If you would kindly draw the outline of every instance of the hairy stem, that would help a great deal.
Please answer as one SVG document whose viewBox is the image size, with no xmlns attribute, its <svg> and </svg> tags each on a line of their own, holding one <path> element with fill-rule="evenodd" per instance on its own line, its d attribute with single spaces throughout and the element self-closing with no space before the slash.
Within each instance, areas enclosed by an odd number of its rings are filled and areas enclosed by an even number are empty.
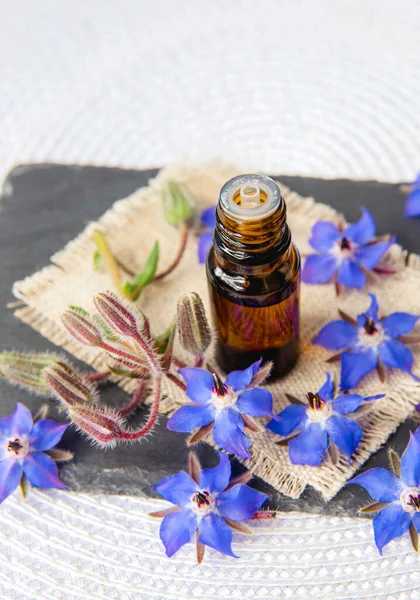
<svg viewBox="0 0 420 600">
<path fill-rule="evenodd" d="M 166 372 L 166 377 L 169 379 L 178 386 L 181 390 L 185 392 L 186 390 L 186 385 L 173 374 L 169 372 L 167 374 Z"/>
<path fill-rule="evenodd" d="M 189 234 L 189 230 L 188 225 L 184 223 L 180 231 L 181 233 L 181 237 L 180 246 L 178 250 L 177 254 L 171 264 L 161 273 L 153 278 L 153 281 L 157 281 L 162 279 L 168 275 L 177 267 L 181 260 L 184 254 L 186 247 L 188 239 Z"/>
<path fill-rule="evenodd" d="M 155 379 L 154 386 L 155 384 L 153 401 L 150 414 L 148 419 L 144 426 L 140 429 L 136 431 L 131 432 L 121 431 L 118 437 L 121 440 L 135 440 L 145 436 L 151 431 L 156 421 L 159 409 L 160 398 L 161 392 L 161 378 L 160 376 Z"/>
<path fill-rule="evenodd" d="M 145 387 L 145 383 L 142 379 L 138 383 L 138 387 L 135 393 L 130 401 L 122 408 L 118 412 L 120 416 L 125 416 L 131 413 L 141 402 Z"/>
<path fill-rule="evenodd" d="M 97 383 L 101 382 L 109 377 L 110 373 L 109 371 L 105 371 L 103 372 L 98 372 L 86 375 L 85 378 L 88 381 L 93 383 Z"/>
</svg>

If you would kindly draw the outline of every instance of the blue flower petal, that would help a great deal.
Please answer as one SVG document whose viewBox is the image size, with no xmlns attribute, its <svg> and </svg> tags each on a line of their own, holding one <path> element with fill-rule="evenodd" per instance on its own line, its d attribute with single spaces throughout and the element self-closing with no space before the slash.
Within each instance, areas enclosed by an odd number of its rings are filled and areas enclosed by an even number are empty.
<svg viewBox="0 0 420 600">
<path fill-rule="evenodd" d="M 221 495 L 217 501 L 217 507 L 218 511 L 221 515 L 234 521 L 241 521 L 251 519 L 254 514 L 261 506 L 267 500 L 268 496 L 251 488 L 246 485 L 237 485 Z"/>
<path fill-rule="evenodd" d="M 245 390 L 250 384 L 254 376 L 258 371 L 262 361 L 262 357 L 259 360 L 255 362 L 249 367 L 244 370 L 239 370 L 233 371 L 228 375 L 226 379 L 225 384 L 230 387 L 236 392 L 238 391 Z"/>
<path fill-rule="evenodd" d="M 404 213 L 404 216 L 407 218 L 420 217 L 420 188 L 416 188 L 410 192 L 407 196 Z"/>
<path fill-rule="evenodd" d="M 35 423 L 28 438 L 31 450 L 40 451 L 48 450 L 57 445 L 68 426 L 68 424 L 62 424 L 46 418 Z"/>
<path fill-rule="evenodd" d="M 397 340 L 386 340 L 378 346 L 378 354 L 384 365 L 393 368 L 399 369 L 411 374 L 414 358 L 412 352 L 401 342 Z"/>
<path fill-rule="evenodd" d="M 168 514 L 163 519 L 160 528 L 160 537 L 165 547 L 167 557 L 173 556 L 181 547 L 190 541 L 192 536 L 198 528 L 197 518 L 190 508 L 184 508 L 178 511 Z"/>
<path fill-rule="evenodd" d="M 66 485 L 62 483 L 59 477 L 57 465 L 52 458 L 41 452 L 30 452 L 22 462 L 22 469 L 25 475 L 31 484 L 36 487 L 47 488 L 67 489 Z"/>
<path fill-rule="evenodd" d="M 205 232 L 200 234 L 198 238 L 198 243 L 197 250 L 198 262 L 203 265 L 206 261 L 207 255 L 212 245 L 213 241 L 213 232 Z"/>
<path fill-rule="evenodd" d="M 332 403 L 333 408 L 335 412 L 342 414 L 352 413 L 359 408 L 361 404 L 365 401 L 365 398 L 357 394 L 346 394 L 336 398 Z"/>
<path fill-rule="evenodd" d="M 304 429 L 300 435 L 292 440 L 288 443 L 290 461 L 294 464 L 314 466 L 318 466 L 323 460 L 324 453 L 328 446 L 328 438 L 326 429 L 318 423 L 307 423 Z"/>
<path fill-rule="evenodd" d="M 217 494 L 223 492 L 226 488 L 228 486 L 231 475 L 231 467 L 229 459 L 226 454 L 219 452 L 219 463 L 216 468 L 208 469 L 204 469 L 201 473 L 199 483 L 199 488 Z"/>
<path fill-rule="evenodd" d="M 237 409 L 240 413 L 252 416 L 272 416 L 273 401 L 271 392 L 265 389 L 256 387 L 252 389 L 244 391 L 239 395 L 236 406 Z"/>
<path fill-rule="evenodd" d="M 0 462 L 0 504 L 11 494 L 12 494 L 17 487 L 20 481 L 22 473 L 21 467 L 18 461 L 11 459 Z"/>
<path fill-rule="evenodd" d="M 202 225 L 210 229 L 214 229 L 216 225 L 216 211 L 217 205 L 213 205 L 201 212 L 200 218 Z"/>
<path fill-rule="evenodd" d="M 326 428 L 332 442 L 350 459 L 361 441 L 363 435 L 362 430 L 356 422 L 346 416 L 339 414 L 333 414 L 326 422 Z"/>
<path fill-rule="evenodd" d="M 381 510 L 374 518 L 373 523 L 375 542 L 378 549 L 381 555 L 384 546 L 394 539 L 404 534 L 408 529 L 412 520 L 410 513 L 409 513 L 403 509 L 399 502 L 393 502 L 393 503 Z"/>
<path fill-rule="evenodd" d="M 13 414 L 6 417 L 0 418 L 0 437 L 10 437 L 15 436 L 28 435 L 31 431 L 33 422 L 31 413 L 27 407 L 20 403 L 17 403 L 15 411 Z"/>
<path fill-rule="evenodd" d="M 180 407 L 169 419 L 167 425 L 168 430 L 179 432 L 191 432 L 196 428 L 210 424 L 215 419 L 215 409 L 212 404 L 205 404 L 207 405 L 186 406 Z"/>
<path fill-rule="evenodd" d="M 277 434 L 284 436 L 289 434 L 294 430 L 298 430 L 303 428 L 307 420 L 306 406 L 295 404 L 286 407 L 282 412 L 278 414 L 277 419 L 273 419 L 267 424 L 267 428 Z"/>
<path fill-rule="evenodd" d="M 319 221 L 313 226 L 309 243 L 313 248 L 319 252 L 323 252 L 328 251 L 341 236 L 339 229 L 333 222 L 327 221 Z"/>
<path fill-rule="evenodd" d="M 238 558 L 233 552 L 231 547 L 232 539 L 232 532 L 231 530 L 221 517 L 213 513 L 211 513 L 202 519 L 199 525 L 199 541 L 204 544 L 217 550 L 223 554 Z"/>
<path fill-rule="evenodd" d="M 366 269 L 370 270 L 377 266 L 379 262 L 389 249 L 391 245 L 395 243 L 395 238 L 390 239 L 392 240 L 386 241 L 380 241 L 374 244 L 368 246 L 364 246 L 358 249 L 355 253 L 355 259 L 357 263 Z"/>
<path fill-rule="evenodd" d="M 244 423 L 238 412 L 231 408 L 220 411 L 215 420 L 215 425 L 213 431 L 213 438 L 216 444 L 227 452 L 232 453 L 241 458 L 251 458 L 248 450 L 251 443 L 249 439 L 244 433 Z"/>
<path fill-rule="evenodd" d="M 392 338 L 397 338 L 408 333 L 412 331 L 420 317 L 407 313 L 401 312 L 397 312 L 389 315 L 383 319 L 382 318 L 381 324 L 385 331 L 388 336 Z"/>
<path fill-rule="evenodd" d="M 420 439 L 411 432 L 410 433 L 410 440 L 401 458 L 401 479 L 406 486 L 415 487 L 420 486 Z"/>
<path fill-rule="evenodd" d="M 357 484 L 364 488 L 374 500 L 382 502 L 392 502 L 398 499 L 403 489 L 403 485 L 400 479 L 384 468 L 374 468 L 362 473 L 349 481 L 348 484 Z"/>
<path fill-rule="evenodd" d="M 325 382 L 321 388 L 319 389 L 318 394 L 322 399 L 328 401 L 332 400 L 334 391 L 334 386 L 332 378 L 330 373 L 326 373 L 327 378 Z"/>
<path fill-rule="evenodd" d="M 197 492 L 198 488 L 197 484 L 193 480 L 185 471 L 180 471 L 179 473 L 165 477 L 162 481 L 155 485 L 153 489 L 165 499 L 170 502 L 181 507 L 183 507 L 189 503 L 193 494 Z"/>
<path fill-rule="evenodd" d="M 378 320 L 378 313 L 379 307 L 377 299 L 375 294 L 371 293 L 369 295 L 371 300 L 370 305 L 366 312 L 364 314 L 375 322 L 379 321 Z M 366 322 L 364 318 L 363 323 Z"/>
<path fill-rule="evenodd" d="M 341 356 L 341 372 L 340 389 L 345 390 L 356 387 L 360 380 L 368 373 L 376 367 L 378 362 L 376 353 L 372 349 L 368 349 L 361 352 L 344 352 Z"/>
<path fill-rule="evenodd" d="M 184 379 L 187 385 L 186 395 L 195 402 L 200 403 L 205 403 L 209 401 L 211 397 L 214 382 L 212 374 L 204 369 L 191 367 L 178 369 L 178 371 Z"/>
<path fill-rule="evenodd" d="M 307 256 L 301 274 L 302 282 L 310 284 L 324 284 L 330 282 L 337 269 L 337 259 L 330 254 L 314 255 L 316 254 Z"/>
<path fill-rule="evenodd" d="M 10 453 L 9 455 L 8 447 L 9 439 L 5 438 L 0 435 L 0 462 L 8 458 L 10 458 Z"/>
<path fill-rule="evenodd" d="M 329 350 L 337 350 L 351 348 L 358 342 L 358 328 L 350 323 L 343 320 L 336 320 L 325 325 L 311 343 L 319 345 Z"/>
<path fill-rule="evenodd" d="M 365 286 L 366 282 L 366 274 L 362 272 L 360 268 L 357 263 L 351 260 L 343 260 L 339 268 L 337 280 L 339 283 L 351 288 L 361 289 Z"/>
<path fill-rule="evenodd" d="M 344 232 L 343 236 L 351 240 L 360 246 L 368 243 L 375 235 L 376 228 L 374 220 L 372 215 L 366 208 L 362 207 L 362 215 L 359 221 L 355 223 L 348 226 Z"/>
</svg>

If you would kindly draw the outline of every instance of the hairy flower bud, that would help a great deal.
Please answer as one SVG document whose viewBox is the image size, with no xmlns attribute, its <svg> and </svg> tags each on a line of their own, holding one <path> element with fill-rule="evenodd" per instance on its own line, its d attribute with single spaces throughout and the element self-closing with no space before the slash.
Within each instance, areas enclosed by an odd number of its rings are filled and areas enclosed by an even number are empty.
<svg viewBox="0 0 420 600">
<path fill-rule="evenodd" d="M 112 446 L 117 442 L 120 437 L 122 430 L 123 420 L 116 411 L 104 406 L 88 406 L 78 405 L 70 408 L 68 412 L 69 416 L 75 425 L 99 444 L 103 446 Z"/>
<path fill-rule="evenodd" d="M 163 207 L 165 220 L 171 225 L 178 227 L 184 223 L 188 223 L 194 219 L 196 213 L 193 201 L 185 195 L 176 181 L 169 181 L 166 187 L 162 192 Z"/>
<path fill-rule="evenodd" d="M 43 374 L 46 383 L 55 396 L 65 405 L 69 407 L 76 405 L 93 403 L 97 401 L 97 393 L 94 385 L 81 377 L 74 369 L 62 362 L 58 362 L 44 369 Z"/>
<path fill-rule="evenodd" d="M 12 383 L 14 383 L 43 396 L 50 396 L 50 391 L 43 377 L 43 369 L 57 361 L 61 360 L 60 356 L 46 353 L 32 354 L 13 352 L 4 352 L 0 354 L 0 377 L 3 377 Z"/>
<path fill-rule="evenodd" d="M 98 313 L 111 328 L 115 332 L 123 336 L 131 336 L 138 331 L 143 331 L 146 325 L 146 318 L 134 308 L 130 308 L 113 293 L 108 291 L 95 294 L 93 301 Z"/>
<path fill-rule="evenodd" d="M 196 356 L 202 356 L 209 345 L 211 341 L 211 334 L 203 303 L 199 295 L 194 292 L 190 292 L 181 296 L 178 301 L 177 310 L 177 325 L 179 333 L 181 345 L 192 354 Z"/>
<path fill-rule="evenodd" d="M 87 313 L 74 308 L 70 308 L 65 310 L 61 317 L 62 322 L 67 331 L 81 344 L 87 346 L 99 346 L 102 340 L 100 332 L 96 324 L 92 321 Z"/>
</svg>

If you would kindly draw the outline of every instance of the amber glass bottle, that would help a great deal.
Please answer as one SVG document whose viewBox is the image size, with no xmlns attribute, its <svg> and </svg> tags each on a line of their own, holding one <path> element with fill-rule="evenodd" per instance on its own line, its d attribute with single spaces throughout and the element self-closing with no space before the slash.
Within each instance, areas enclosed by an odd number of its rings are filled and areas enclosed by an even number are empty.
<svg viewBox="0 0 420 600">
<path fill-rule="evenodd" d="M 260 357 L 274 362 L 272 377 L 281 376 L 291 369 L 297 360 L 299 351 L 299 314 L 300 256 L 291 239 L 291 234 L 286 222 L 286 207 L 277 184 L 271 178 L 261 175 L 242 175 L 227 182 L 222 188 L 216 212 L 216 225 L 212 247 L 207 258 L 207 270 L 213 321 L 217 334 L 216 360 L 225 371 L 245 368 Z"/>
</svg>

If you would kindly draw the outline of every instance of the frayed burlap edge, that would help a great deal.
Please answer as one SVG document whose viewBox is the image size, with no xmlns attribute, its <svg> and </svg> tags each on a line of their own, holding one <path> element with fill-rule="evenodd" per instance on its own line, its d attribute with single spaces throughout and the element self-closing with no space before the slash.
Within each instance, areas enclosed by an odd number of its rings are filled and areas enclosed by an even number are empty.
<svg viewBox="0 0 420 600">
<path fill-rule="evenodd" d="M 106 235 L 115 253 L 135 268 L 139 268 L 154 239 L 158 238 L 162 248 L 161 265 L 168 263 L 178 242 L 178 233 L 164 222 L 159 201 L 161 190 L 169 179 L 176 179 L 194 198 L 200 209 L 216 202 L 221 184 L 241 171 L 236 167 L 220 161 L 213 161 L 204 165 L 171 165 L 161 171 L 148 187 L 142 188 L 127 198 L 119 201 L 96 222 L 89 225 L 79 236 L 51 258 L 52 264 L 13 286 L 14 295 L 26 305 L 15 312 L 16 316 L 56 344 L 99 370 L 106 367 L 103 354 L 76 344 L 60 325 L 59 316 L 67 304 L 76 304 L 91 310 L 93 292 L 111 288 L 110 280 L 105 270 L 93 274 L 91 264 L 94 248 L 92 230 L 99 227 Z M 392 372 L 388 387 L 380 383 L 374 373 L 366 377 L 358 392 L 362 394 L 388 393 L 386 398 L 376 402 L 371 411 L 359 421 L 364 430 L 364 437 L 349 466 L 342 455 L 337 466 L 326 462 L 318 468 L 294 466 L 289 462 L 287 448 L 274 445 L 275 437 L 269 432 L 253 436 L 252 459 L 244 462 L 254 473 L 288 496 L 298 498 L 308 483 L 318 490 L 326 501 L 334 496 L 352 475 L 387 439 L 410 414 L 419 400 L 419 386 L 406 373 Z M 277 412 L 287 405 L 284 391 L 304 398 L 306 391 L 316 391 L 323 383 L 326 368 L 325 359 L 328 355 L 323 349 L 312 346 L 310 342 L 321 326 L 336 316 L 337 299 L 331 286 L 306 286 L 302 285 L 302 355 L 296 368 L 286 377 L 268 386 L 272 392 Z M 158 334 L 166 327 L 175 309 L 176 301 L 181 292 L 194 290 L 202 295 L 207 306 L 207 296 L 204 270 L 196 261 L 196 241 L 193 235 L 188 244 L 186 254 L 179 269 L 168 278 L 147 288 L 138 305 L 151 317 L 153 330 Z M 384 313 L 398 310 L 417 311 L 412 298 L 420 295 L 420 256 L 408 256 L 400 247 L 394 245 L 388 259 L 399 271 L 370 290 L 377 294 Z M 288 207 L 288 219 L 295 241 L 302 252 L 308 252 L 307 240 L 313 223 L 319 219 L 338 220 L 343 218 L 333 208 L 304 197 L 280 185 Z M 173 383 L 165 379 L 161 411 L 168 414 L 185 402 L 185 396 Z M 340 300 L 340 304 L 354 314 L 366 308 L 366 294 L 351 292 Z M 118 382 L 131 393 L 136 385 L 131 379 Z M 328 370 L 338 376 L 338 366 L 329 365 Z M 402 283 L 408 288 L 403 299 L 400 292 Z M 186 358 L 180 348 L 175 349 L 180 358 Z"/>
</svg>

